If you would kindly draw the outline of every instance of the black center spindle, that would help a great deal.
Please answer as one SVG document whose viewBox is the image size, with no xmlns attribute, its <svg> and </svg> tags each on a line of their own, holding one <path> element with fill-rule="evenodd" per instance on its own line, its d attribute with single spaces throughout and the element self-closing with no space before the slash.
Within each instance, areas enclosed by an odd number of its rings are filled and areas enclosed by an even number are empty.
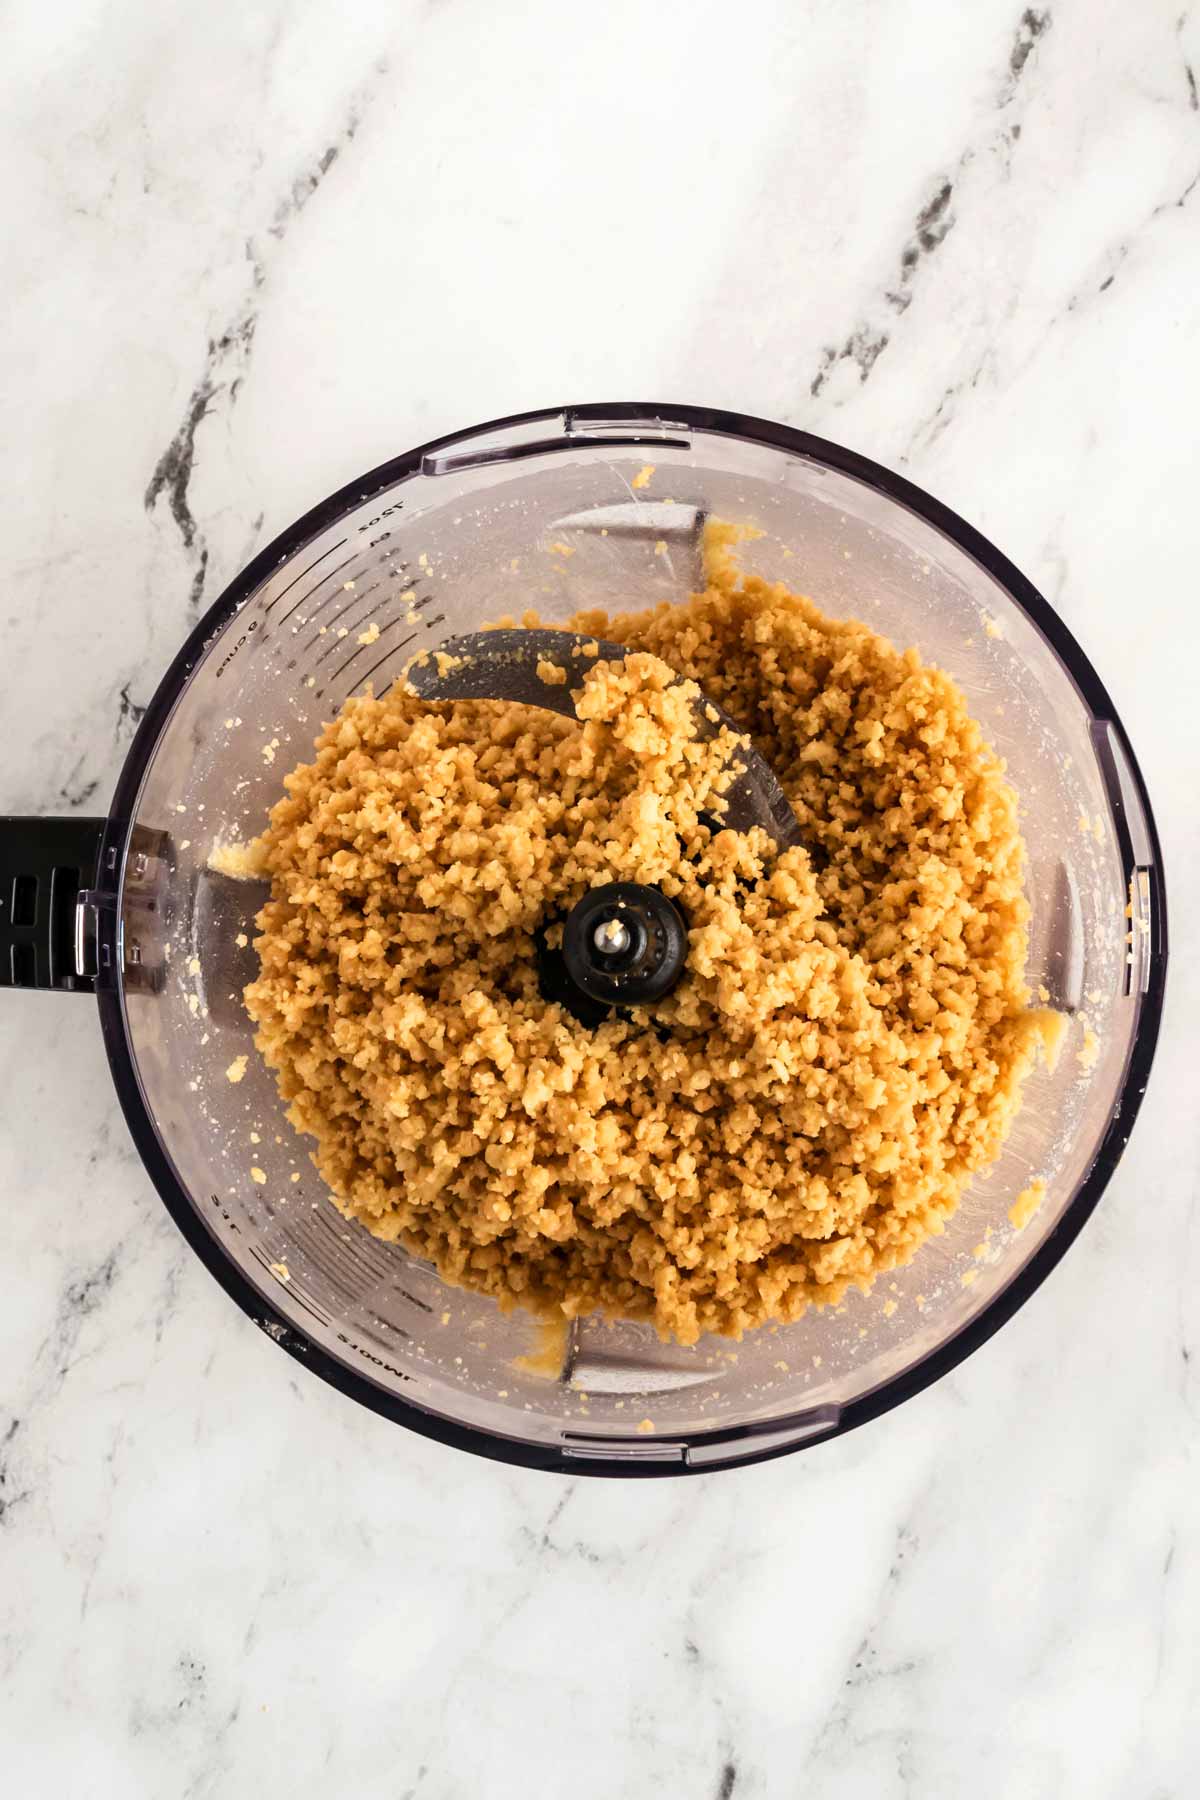
<svg viewBox="0 0 1200 1800">
<path fill-rule="evenodd" d="M 658 1000 L 674 987 L 683 973 L 687 951 L 687 925 L 679 908 L 655 886 L 618 881 L 589 890 L 569 913 L 563 929 L 562 954 L 567 975 L 579 990 L 593 1000 L 611 1006 L 626 1006 Z"/>
</svg>

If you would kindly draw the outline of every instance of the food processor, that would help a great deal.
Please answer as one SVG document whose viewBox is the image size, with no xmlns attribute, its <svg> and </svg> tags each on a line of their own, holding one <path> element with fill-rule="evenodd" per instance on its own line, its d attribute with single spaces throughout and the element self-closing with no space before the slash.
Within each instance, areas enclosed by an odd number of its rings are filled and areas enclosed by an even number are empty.
<svg viewBox="0 0 1200 1800">
<path fill-rule="evenodd" d="M 1130 745 L 1100 679 L 1051 607 L 1000 553 L 940 503 L 858 454 L 779 424 L 703 408 L 620 403 L 529 412 L 434 441 L 377 468 L 315 508 L 254 559 L 209 611 L 169 668 L 143 718 L 105 819 L 0 820 L 0 984 L 95 995 L 115 1085 L 141 1157 L 186 1240 L 252 1320 L 290 1355 L 376 1412 L 440 1441 L 514 1463 L 577 1473 L 648 1476 L 714 1470 L 781 1455 L 850 1429 L 919 1391 L 978 1347 L 1038 1286 L 1084 1225 L 1126 1145 L 1148 1078 L 1162 1005 L 1167 949 L 1162 863 L 1149 803 Z M 701 584 L 702 528 L 713 517 L 756 527 L 743 563 L 941 665 L 957 680 L 1019 794 L 1031 917 L 1027 978 L 1034 994 L 1070 1021 L 1062 1056 L 1028 1075 L 1017 1120 L 996 1163 L 969 1184 L 954 1219 L 903 1268 L 794 1323 L 684 1347 L 660 1341 L 649 1325 L 583 1318 L 560 1330 L 442 1282 L 433 1268 L 343 1217 L 316 1175 L 257 1052 L 240 993 L 255 973 L 254 918 L 267 892 L 238 859 L 323 725 L 353 693 L 385 693 L 418 653 L 532 608 L 553 628 L 583 608 L 630 609 L 680 601 Z M 1046 1192 L 1032 1219 L 1013 1204 L 1038 1180 Z"/>
</svg>

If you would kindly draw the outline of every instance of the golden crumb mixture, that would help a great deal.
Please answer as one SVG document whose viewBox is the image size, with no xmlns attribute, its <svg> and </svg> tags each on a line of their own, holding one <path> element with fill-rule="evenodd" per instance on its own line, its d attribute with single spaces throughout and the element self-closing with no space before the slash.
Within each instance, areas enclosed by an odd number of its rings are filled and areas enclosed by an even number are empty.
<svg viewBox="0 0 1200 1800">
<path fill-rule="evenodd" d="M 245 997 L 295 1127 L 316 1139 L 315 1163 L 345 1213 L 434 1263 L 444 1279 L 547 1314 L 643 1317 L 683 1342 L 795 1317 L 905 1261 L 953 1212 L 968 1176 L 996 1158 L 1047 1021 L 1025 1003 L 1026 912 L 1015 796 L 952 679 L 858 623 L 827 619 L 812 602 L 738 570 L 733 526 L 708 526 L 706 590 L 682 604 L 614 618 L 584 613 L 574 627 L 626 644 L 636 655 L 579 669 L 578 722 L 511 702 L 424 703 L 403 692 L 349 701 L 317 741 L 315 761 L 294 771 L 256 849 L 273 883 L 256 942 L 262 970 Z M 680 905 L 691 929 L 682 982 L 662 1001 L 589 1029 L 539 993 L 534 930 L 561 919 L 591 886 L 622 879 L 656 884 Z M 697 815 L 721 813 L 722 757 L 693 739 L 691 706 L 680 673 L 734 716 L 777 772 L 807 845 L 780 853 L 763 834 L 710 829 Z"/>
</svg>

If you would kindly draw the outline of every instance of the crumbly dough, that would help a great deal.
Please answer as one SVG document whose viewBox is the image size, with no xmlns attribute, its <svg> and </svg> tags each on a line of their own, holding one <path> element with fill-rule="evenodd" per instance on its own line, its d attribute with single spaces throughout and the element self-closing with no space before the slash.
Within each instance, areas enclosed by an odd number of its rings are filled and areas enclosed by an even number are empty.
<svg viewBox="0 0 1200 1800">
<path fill-rule="evenodd" d="M 268 873 L 265 842 L 260 839 L 246 845 L 238 841 L 214 844 L 209 856 L 208 866 L 215 872 L 236 880 L 260 880 Z"/>
<path fill-rule="evenodd" d="M 1040 1209 L 1045 1197 L 1047 1183 L 1043 1178 L 1038 1177 L 1018 1195 L 1009 1212 L 1009 1220 L 1015 1230 L 1020 1231 L 1030 1222 Z"/>
<path fill-rule="evenodd" d="M 532 1353 L 514 1359 L 514 1366 L 523 1372 L 549 1379 L 557 1379 L 562 1373 L 568 1345 L 569 1321 L 560 1313 L 544 1321 L 539 1328 L 537 1346 Z"/>
<path fill-rule="evenodd" d="M 794 1318 L 903 1263 L 952 1215 L 968 1177 L 996 1158 L 1052 1015 L 1030 1009 L 1023 976 L 1027 916 L 1015 795 L 953 680 L 859 623 L 826 618 L 811 601 L 739 571 L 735 526 L 709 524 L 705 591 L 680 604 L 623 616 L 579 615 L 574 627 L 631 647 L 625 663 L 579 666 L 579 722 L 509 702 L 424 703 L 403 692 L 350 700 L 317 741 L 315 761 L 292 772 L 253 855 L 273 883 L 256 942 L 262 968 L 245 999 L 295 1127 L 317 1140 L 313 1160 L 345 1213 L 434 1263 L 445 1279 L 547 1315 L 643 1317 L 682 1342 Z M 590 886 L 619 879 L 656 883 L 682 906 L 691 930 L 684 980 L 655 1006 L 589 1030 L 539 993 L 533 931 L 565 914 Z M 747 729 L 783 784 L 807 846 L 780 852 L 763 834 L 710 829 L 697 815 L 721 813 L 722 755 L 693 739 L 691 707 L 673 675 L 688 676 Z"/>
</svg>

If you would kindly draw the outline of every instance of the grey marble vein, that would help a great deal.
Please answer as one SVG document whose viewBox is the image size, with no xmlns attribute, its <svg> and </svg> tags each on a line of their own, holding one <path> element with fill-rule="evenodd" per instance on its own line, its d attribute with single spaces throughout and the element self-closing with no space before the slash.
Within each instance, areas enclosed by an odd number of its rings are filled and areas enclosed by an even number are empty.
<svg viewBox="0 0 1200 1800">
<path fill-rule="evenodd" d="M 351 102 L 339 132 L 308 165 L 292 177 L 274 207 L 266 229 L 247 238 L 244 248 L 249 278 L 243 298 L 219 334 L 208 341 L 202 367 L 186 403 L 180 424 L 158 459 L 144 495 L 144 507 L 151 515 L 164 500 L 193 566 L 188 596 L 189 613 L 197 615 L 204 596 L 210 549 L 192 511 L 191 493 L 198 430 L 218 400 L 232 408 L 249 371 L 263 290 L 275 250 L 318 193 L 334 164 L 354 139 L 371 98 L 388 69 L 382 60 Z"/>
<path fill-rule="evenodd" d="M 935 176 L 928 198 L 921 205 L 899 255 L 895 273 L 883 291 L 873 317 L 859 321 L 840 345 L 824 345 L 808 389 L 812 398 L 820 397 L 837 365 L 849 362 L 857 371 L 860 384 L 865 384 L 893 336 L 889 315 L 899 317 L 908 311 L 926 268 L 956 225 L 955 189 L 964 171 L 982 151 L 973 143 L 962 152 L 952 173 Z M 1006 76 L 996 100 L 1001 111 L 1010 107 L 1024 78 L 1031 54 L 1052 22 L 1049 10 L 1026 8 L 1021 16 L 1009 52 Z M 1013 121 L 991 131 L 982 152 L 1000 152 L 1007 159 L 1022 134 L 1020 121 Z"/>
</svg>

